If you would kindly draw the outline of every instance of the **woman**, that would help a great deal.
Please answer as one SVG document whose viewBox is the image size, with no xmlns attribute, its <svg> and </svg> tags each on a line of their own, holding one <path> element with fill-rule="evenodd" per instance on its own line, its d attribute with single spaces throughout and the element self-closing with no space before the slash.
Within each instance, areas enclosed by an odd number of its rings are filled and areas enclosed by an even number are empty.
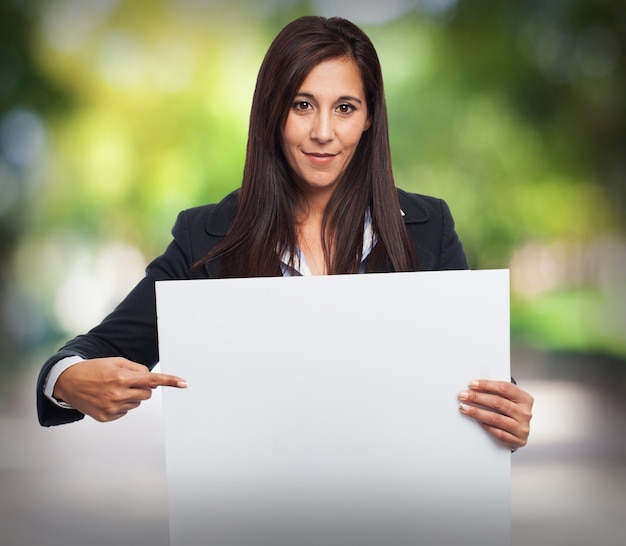
<svg viewBox="0 0 626 546">
<path fill-rule="evenodd" d="M 405 193 L 395 188 L 392 173 L 382 76 L 377 54 L 368 37 L 352 23 L 340 18 L 303 17 L 286 26 L 272 43 L 261 66 L 252 104 L 246 160 L 241 188 L 218 203 L 181 212 L 173 229 L 174 239 L 164 254 L 148 265 L 146 276 L 106 320 L 87 334 L 70 341 L 44 365 L 38 381 L 38 407 L 40 423 L 45 426 L 75 421 L 87 414 L 102 422 L 119 418 L 151 396 L 156 386 L 186 387 L 183 378 L 148 372 L 158 361 L 154 285 L 155 280 L 200 278 L 307 275 L 453 269 L 469 268 L 447 206 L 439 199 Z M 471 417 L 513 451 L 527 443 L 533 398 L 510 382 L 476 380 L 459 394 L 461 411 Z"/>
</svg>

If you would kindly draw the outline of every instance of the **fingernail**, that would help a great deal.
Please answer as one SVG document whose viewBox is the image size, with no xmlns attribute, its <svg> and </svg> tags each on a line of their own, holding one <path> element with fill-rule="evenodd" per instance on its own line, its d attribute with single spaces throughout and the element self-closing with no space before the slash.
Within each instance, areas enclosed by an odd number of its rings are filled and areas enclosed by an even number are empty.
<svg viewBox="0 0 626 546">
<path fill-rule="evenodd" d="M 468 391 L 464 390 L 463 390 L 458 393 L 458 398 L 464 400 L 468 398 L 469 396 L 469 395 Z"/>
<path fill-rule="evenodd" d="M 186 381 L 180 381 L 175 385 L 179 388 L 187 388 L 188 386 L 188 385 Z"/>
<path fill-rule="evenodd" d="M 462 403 L 461 403 L 459 407 L 459 409 L 463 412 L 467 412 L 470 408 L 470 406 L 466 404 Z"/>
<path fill-rule="evenodd" d="M 479 387 L 479 381 L 477 380 L 473 380 L 469 382 L 469 386 L 473 388 L 475 388 Z"/>
</svg>

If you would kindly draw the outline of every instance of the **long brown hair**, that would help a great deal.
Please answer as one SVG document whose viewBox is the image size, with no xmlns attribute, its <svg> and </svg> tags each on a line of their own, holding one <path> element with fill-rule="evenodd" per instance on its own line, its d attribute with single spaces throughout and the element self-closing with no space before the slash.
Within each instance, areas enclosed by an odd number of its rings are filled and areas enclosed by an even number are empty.
<svg viewBox="0 0 626 546">
<path fill-rule="evenodd" d="M 237 199 L 237 211 L 232 224 L 223 240 L 201 261 L 220 258 L 219 276 L 233 277 L 275 276 L 280 274 L 280 257 L 285 250 L 294 256 L 297 245 L 295 210 L 299 197 L 297 186 L 290 177 L 289 168 L 281 147 L 281 135 L 290 107 L 302 83 L 313 68 L 324 61 L 336 58 L 348 58 L 355 62 L 363 80 L 371 126 L 362 136 L 352 159 L 342 176 L 327 206 L 322 226 L 322 241 L 328 273 L 335 274 L 359 272 L 361 259 L 364 219 L 369 209 L 377 242 L 375 255 L 379 266 L 385 260 L 394 271 L 416 270 L 416 264 L 413 248 L 403 223 L 392 173 L 386 108 L 381 68 L 375 48 L 368 37 L 354 24 L 344 19 L 306 16 L 289 23 L 276 37 L 267 52 L 260 68 L 252 103 L 246 157 L 242 183 Z"/>
</svg>

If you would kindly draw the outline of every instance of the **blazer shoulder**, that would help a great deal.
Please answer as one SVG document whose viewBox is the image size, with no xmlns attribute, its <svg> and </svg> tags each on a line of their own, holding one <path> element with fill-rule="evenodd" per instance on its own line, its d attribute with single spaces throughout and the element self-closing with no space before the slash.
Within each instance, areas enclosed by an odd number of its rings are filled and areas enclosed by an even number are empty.
<svg viewBox="0 0 626 546">
<path fill-rule="evenodd" d="M 180 212 L 174 227 L 174 232 L 178 226 L 195 232 L 205 232 L 209 235 L 219 237 L 223 237 L 227 232 L 234 218 L 236 211 L 238 189 L 229 194 L 217 203 L 203 205 L 187 209 Z"/>
<path fill-rule="evenodd" d="M 169 255 L 173 255 L 175 259 L 182 260 L 186 265 L 188 270 L 193 270 L 192 275 L 195 279 L 196 275 L 213 277 L 217 275 L 217 262 L 206 263 L 203 268 L 196 269 L 195 265 L 206 256 L 215 246 L 221 242 L 228 231 L 235 216 L 237 204 L 237 196 L 238 190 L 234 190 L 218 203 L 204 205 L 186 209 L 180 212 L 172 229 L 174 240 L 170 246 L 176 252 L 165 252 Z"/>
<path fill-rule="evenodd" d="M 397 191 L 400 204 L 404 217 L 405 223 L 411 223 L 415 222 L 419 223 L 426 222 L 437 219 L 450 214 L 449 208 L 443 199 L 423 194 L 415 193 L 411 193 L 398 188 Z"/>
<path fill-rule="evenodd" d="M 398 188 L 398 195 L 407 231 L 413 243 L 418 261 L 418 265 L 421 270 L 466 269 L 469 267 L 461 242 L 456 232 L 453 217 L 447 204 L 443 199 L 416 193 L 410 193 Z"/>
</svg>

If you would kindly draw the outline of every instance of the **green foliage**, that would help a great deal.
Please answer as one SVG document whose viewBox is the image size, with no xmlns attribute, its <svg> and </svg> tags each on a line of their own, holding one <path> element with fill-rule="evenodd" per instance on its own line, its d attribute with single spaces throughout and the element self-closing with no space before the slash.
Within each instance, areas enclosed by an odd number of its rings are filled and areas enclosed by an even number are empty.
<svg viewBox="0 0 626 546">
<path fill-rule="evenodd" d="M 552 293 L 531 305 L 520 301 L 514 301 L 512 308 L 512 335 L 514 339 L 520 339 L 543 348 L 554 350 L 570 350 L 586 352 L 593 351 L 623 357 L 626 353 L 626 339 L 623 334 L 623 326 L 626 321 L 626 311 L 622 304 L 626 299 L 626 285 L 613 286 L 608 290 L 603 290 L 597 287 L 573 290 L 560 290 Z"/>
<path fill-rule="evenodd" d="M 82 2 L 66 0 L 4 10 L 0 42 L 0 71 L 12 66 L 15 51 L 20 51 L 24 73 L 8 99 L 0 92 L 0 114 L 19 108 L 35 113 L 46 127 L 46 154 L 19 174 L 21 181 L 34 187 L 12 211 L 0 212 L 4 232 L 11 228 L 20 239 L 15 259 L 3 261 L 6 285 L 35 286 L 50 318 L 53 296 L 43 294 L 55 283 L 30 269 L 24 257 L 52 250 L 71 233 L 94 246 L 122 240 L 138 247 L 147 259 L 160 252 L 169 240 L 169 230 L 179 209 L 217 200 L 239 185 L 245 153 L 248 117 L 256 73 L 263 55 L 274 35 L 286 22 L 311 10 L 297 2 L 276 0 L 270 3 L 196 2 Z M 383 24 L 362 24 L 378 49 L 385 76 L 396 184 L 408 190 L 440 196 L 449 202 L 473 268 L 506 268 L 523 245 L 570 241 L 587 244 L 607 235 L 623 241 L 623 224 L 626 120 L 625 15 L 618 2 L 490 2 L 476 0 L 453 2 L 441 13 L 418 8 Z M 587 276 L 576 285 L 560 286 L 532 298 L 514 292 L 513 333 L 545 345 L 609 351 L 626 355 L 619 330 L 600 327 L 608 305 L 606 296 L 598 295 L 598 279 Z M 583 326 L 572 323 L 578 309 L 586 316 Z"/>
</svg>

